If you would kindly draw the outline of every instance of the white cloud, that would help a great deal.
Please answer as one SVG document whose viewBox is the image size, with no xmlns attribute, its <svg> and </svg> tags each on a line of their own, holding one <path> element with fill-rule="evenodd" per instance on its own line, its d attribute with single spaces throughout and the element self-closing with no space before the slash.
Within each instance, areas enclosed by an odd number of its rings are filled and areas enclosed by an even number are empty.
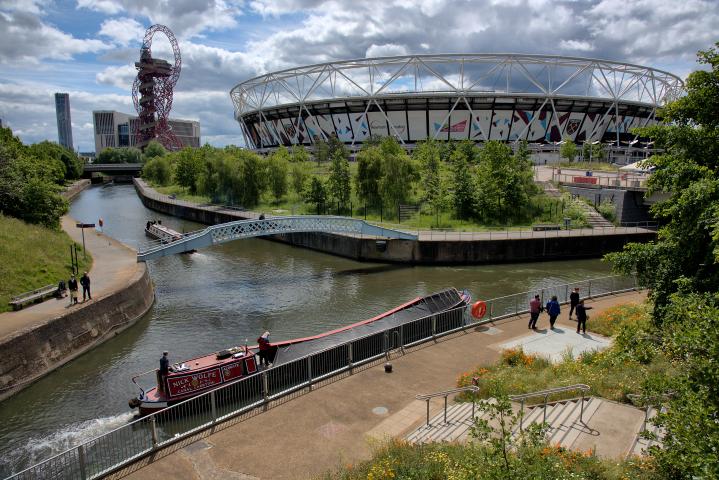
<svg viewBox="0 0 719 480">
<path fill-rule="evenodd" d="M 19 11 L 36 14 L 41 14 L 43 8 L 48 2 L 48 0 L 0 0 L 0 10 L 11 11 Z"/>
<path fill-rule="evenodd" d="M 108 67 L 96 74 L 96 80 L 99 84 L 115 86 L 126 91 L 130 91 L 134 80 L 137 74 L 137 70 L 131 65 L 123 65 Z"/>
<path fill-rule="evenodd" d="M 377 45 L 373 44 L 366 50 L 366 57 L 373 57 L 394 56 L 405 55 L 408 53 L 406 47 L 402 45 L 391 44 Z"/>
<path fill-rule="evenodd" d="M 121 12 L 124 10 L 122 6 L 119 2 L 112 0 L 77 0 L 77 9 L 83 8 L 104 13 L 113 15 Z"/>
<path fill-rule="evenodd" d="M 130 42 L 142 42 L 144 36 L 145 28 L 135 20 L 130 18 L 123 19 L 104 20 L 98 34 L 109 38 L 114 42 L 123 46 L 127 46 Z"/>
<path fill-rule="evenodd" d="M 593 50 L 593 46 L 589 41 L 569 40 L 561 40 L 558 47 L 562 50 L 579 51 L 585 52 Z"/>
<path fill-rule="evenodd" d="M 98 52 L 111 47 L 98 39 L 79 39 L 43 22 L 34 14 L 18 11 L 6 13 L 0 11 L 0 36 L 3 40 L 0 44 L 0 63 L 15 61 L 38 62 L 43 59 L 57 59 L 70 60 L 74 55 L 91 52 Z"/>
</svg>

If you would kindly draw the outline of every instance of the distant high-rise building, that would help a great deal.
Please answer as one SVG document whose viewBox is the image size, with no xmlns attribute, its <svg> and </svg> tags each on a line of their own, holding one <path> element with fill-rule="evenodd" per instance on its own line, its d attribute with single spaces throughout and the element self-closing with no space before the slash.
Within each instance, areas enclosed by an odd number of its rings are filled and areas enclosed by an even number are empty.
<svg viewBox="0 0 719 480">
<path fill-rule="evenodd" d="M 136 147 L 138 142 L 135 134 L 138 124 L 138 117 L 119 112 L 101 110 L 103 111 L 93 111 L 94 132 L 96 153 L 98 154 L 107 147 Z M 183 147 L 200 147 L 200 123 L 196 121 L 169 119 L 168 124 L 175 136 L 179 139 Z"/>
<path fill-rule="evenodd" d="M 72 130 L 70 108 L 69 94 L 65 93 L 55 93 L 56 114 L 57 122 L 59 144 L 64 146 L 71 150 L 74 150 L 73 145 Z"/>
</svg>

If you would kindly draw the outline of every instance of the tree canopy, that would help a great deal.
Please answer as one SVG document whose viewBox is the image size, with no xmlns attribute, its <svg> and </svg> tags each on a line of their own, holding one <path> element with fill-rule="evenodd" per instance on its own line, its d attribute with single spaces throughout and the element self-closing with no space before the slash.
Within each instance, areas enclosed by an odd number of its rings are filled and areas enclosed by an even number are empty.
<svg viewBox="0 0 719 480">
<path fill-rule="evenodd" d="M 652 138 L 663 152 L 648 159 L 645 163 L 657 167 L 648 182 L 648 195 L 665 191 L 669 198 L 652 206 L 652 213 L 661 223 L 656 242 L 642 244 L 628 244 L 622 252 L 607 255 L 615 270 L 624 273 L 636 272 L 642 284 L 649 287 L 655 327 L 654 336 L 679 371 L 677 375 L 647 380 L 646 389 L 649 393 L 670 393 L 667 412 L 656 421 L 666 429 L 664 448 L 654 451 L 660 478 L 717 478 L 719 461 L 719 372 L 717 364 L 719 354 L 719 170 L 719 53 L 716 47 L 698 53 L 699 61 L 711 68 L 690 73 L 686 83 L 686 96 L 669 104 L 659 112 L 664 123 L 638 130 L 641 135 Z"/>
</svg>

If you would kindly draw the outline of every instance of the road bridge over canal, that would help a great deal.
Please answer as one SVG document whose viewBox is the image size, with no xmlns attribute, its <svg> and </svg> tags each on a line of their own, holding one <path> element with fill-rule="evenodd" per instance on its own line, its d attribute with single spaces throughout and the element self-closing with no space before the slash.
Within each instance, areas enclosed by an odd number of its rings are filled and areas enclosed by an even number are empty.
<svg viewBox="0 0 719 480">
<path fill-rule="evenodd" d="M 303 215 L 297 216 L 274 217 L 258 220 L 243 220 L 214 225 L 199 231 L 185 234 L 181 239 L 168 243 L 155 242 L 142 246 L 138 249 L 137 260 L 141 262 L 157 258 L 247 238 L 289 233 L 319 232 L 357 234 L 395 239 L 417 240 L 417 235 L 373 225 L 362 220 L 345 217 L 329 216 L 317 216 Z"/>
</svg>

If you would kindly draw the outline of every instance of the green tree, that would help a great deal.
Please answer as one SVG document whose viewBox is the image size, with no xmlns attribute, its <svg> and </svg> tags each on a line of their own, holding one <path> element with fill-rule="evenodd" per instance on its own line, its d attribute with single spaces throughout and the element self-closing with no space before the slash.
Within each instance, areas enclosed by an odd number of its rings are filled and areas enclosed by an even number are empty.
<svg viewBox="0 0 719 480">
<path fill-rule="evenodd" d="M 438 215 L 440 210 L 444 207 L 446 200 L 446 194 L 441 175 L 441 158 L 439 146 L 436 141 L 430 139 L 419 143 L 414 151 L 412 157 L 419 166 L 421 173 L 421 178 L 425 193 L 423 200 L 429 204 L 436 215 Z"/>
<path fill-rule="evenodd" d="M 292 188 L 296 194 L 301 196 L 305 189 L 308 175 L 304 168 L 303 164 L 298 162 L 293 164 L 290 171 L 291 183 Z"/>
<path fill-rule="evenodd" d="M 322 163 L 329 161 L 330 157 L 330 151 L 328 143 L 323 140 L 318 138 L 314 146 L 314 156 L 318 166 Z"/>
<path fill-rule="evenodd" d="M 152 140 L 147 145 L 142 153 L 142 159 L 144 163 L 151 159 L 158 157 L 163 157 L 167 154 L 167 150 L 165 148 L 161 143 L 156 140 Z"/>
<path fill-rule="evenodd" d="M 83 163 L 77 155 L 71 150 L 56 143 L 45 141 L 32 145 L 28 149 L 29 153 L 39 159 L 47 161 L 53 159 L 63 165 L 65 179 L 71 180 L 80 178 L 83 170 Z"/>
<path fill-rule="evenodd" d="M 351 177 L 349 163 L 342 150 L 335 150 L 332 159 L 328 181 L 329 192 L 332 197 L 341 207 L 348 206 L 351 194 Z"/>
<path fill-rule="evenodd" d="M 563 141 L 560 150 L 560 155 L 562 158 L 566 158 L 569 162 L 573 162 L 577 154 L 577 147 L 573 141 L 567 137 Z"/>
<path fill-rule="evenodd" d="M 358 152 L 356 157 L 357 165 L 357 173 L 355 177 L 355 186 L 358 198 L 366 203 L 375 206 L 380 199 L 380 184 L 382 173 L 382 153 L 378 145 L 373 146 L 363 145 L 363 148 Z"/>
<path fill-rule="evenodd" d="M 395 207 L 401 203 L 407 203 L 411 197 L 415 183 L 417 179 L 417 169 L 411 159 L 404 150 L 393 137 L 384 137 L 380 145 L 380 150 L 383 156 L 382 167 L 382 175 L 379 185 L 380 195 L 384 203 L 391 208 Z"/>
<path fill-rule="evenodd" d="M 467 219 L 473 216 L 475 212 L 475 192 L 476 192 L 471 170 L 464 151 L 459 149 L 455 149 L 450 158 L 452 168 L 454 193 L 453 191 L 452 202 L 456 217 L 460 219 Z"/>
<path fill-rule="evenodd" d="M 328 159 L 333 160 L 336 155 L 340 155 L 345 158 L 349 158 L 349 151 L 344 144 L 338 137 L 334 132 L 328 139 L 327 145 L 328 147 Z"/>
<path fill-rule="evenodd" d="M 111 148 L 111 147 L 103 150 L 97 155 L 96 162 L 100 164 L 129 163 L 141 163 L 141 151 L 133 147 L 129 147 Z"/>
<path fill-rule="evenodd" d="M 669 104 L 659 112 L 664 123 L 640 129 L 636 133 L 652 138 L 663 153 L 650 158 L 646 163 L 657 168 L 648 181 L 648 195 L 664 191 L 670 198 L 652 206 L 652 213 L 662 224 L 656 241 L 644 244 L 629 243 L 622 252 L 607 255 L 615 270 L 624 273 L 637 272 L 640 282 L 648 287 L 653 305 L 654 333 L 680 374 L 646 384 L 648 393 L 673 392 L 666 413 L 658 417 L 657 423 L 665 428 L 664 447 L 654 452 L 659 478 L 717 478 L 719 458 L 719 425 L 716 421 L 719 410 L 719 370 L 716 365 L 719 350 L 719 224 L 719 53 L 716 47 L 698 53 L 699 61 L 711 68 L 690 73 L 686 83 L 686 96 Z"/>
<path fill-rule="evenodd" d="M 510 220 L 520 217 L 528 205 L 531 197 L 537 191 L 533 181 L 533 173 L 528 151 L 525 146 L 521 146 L 514 155 L 510 147 L 500 142 L 494 141 L 488 141 L 481 150 L 479 165 L 477 169 L 477 196 L 479 216 L 486 221 L 496 221 L 501 219 Z"/>
<path fill-rule="evenodd" d="M 321 179 L 316 176 L 313 176 L 310 182 L 309 188 L 306 192 L 305 198 L 308 203 L 314 204 L 318 215 L 321 214 L 322 209 L 327 200 L 327 190 Z"/>
<path fill-rule="evenodd" d="M 287 192 L 288 188 L 287 176 L 289 167 L 289 154 L 286 148 L 282 146 L 269 157 L 267 164 L 268 181 L 270 189 L 275 199 L 278 203 Z"/>
<path fill-rule="evenodd" d="M 238 151 L 241 162 L 240 178 L 241 186 L 241 200 L 243 205 L 247 207 L 254 207 L 259 203 L 261 196 L 267 187 L 266 174 L 266 166 L 264 160 L 258 155 L 245 150 Z"/>
<path fill-rule="evenodd" d="M 64 170 L 64 165 L 59 161 L 40 152 L 43 158 L 39 159 L 31 154 L 32 149 L 26 147 L 6 128 L 0 128 L 0 212 L 31 223 L 37 223 L 53 228 L 59 228 L 59 217 L 68 211 L 68 202 L 60 196 L 60 187 L 57 182 L 62 183 L 63 177 L 57 173 Z"/>
<path fill-rule="evenodd" d="M 175 169 L 174 174 L 176 183 L 181 186 L 189 189 L 190 193 L 196 193 L 197 189 L 197 180 L 204 167 L 203 155 L 201 149 L 195 149 L 187 147 L 174 154 L 175 162 Z"/>
<path fill-rule="evenodd" d="M 147 179 L 159 185 L 164 186 L 168 185 L 172 179 L 172 168 L 168 159 L 161 157 L 150 158 L 144 165 L 142 171 L 142 177 Z"/>
<path fill-rule="evenodd" d="M 311 157 L 309 153 L 303 145 L 293 145 L 291 149 L 291 162 L 302 163 L 310 161 Z"/>
</svg>

